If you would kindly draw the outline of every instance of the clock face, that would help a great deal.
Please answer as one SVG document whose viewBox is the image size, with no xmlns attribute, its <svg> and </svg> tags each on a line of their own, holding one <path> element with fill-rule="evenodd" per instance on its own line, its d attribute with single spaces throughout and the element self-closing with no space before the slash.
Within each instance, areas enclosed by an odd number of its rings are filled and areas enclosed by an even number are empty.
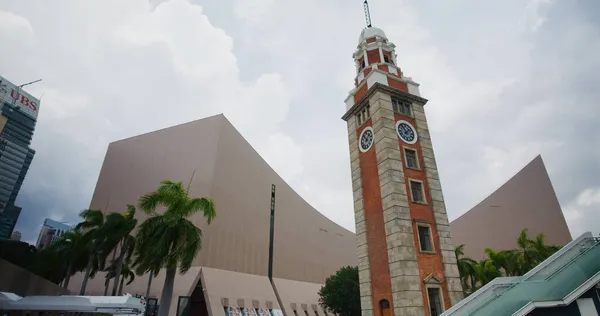
<svg viewBox="0 0 600 316">
<path fill-rule="evenodd" d="M 374 136 L 373 131 L 371 127 L 366 127 L 361 133 L 359 139 L 359 148 L 362 152 L 366 152 L 370 149 L 372 145 L 374 140 Z"/>
<path fill-rule="evenodd" d="M 417 139 L 417 133 L 415 129 L 409 122 L 403 120 L 399 120 L 396 124 L 397 133 L 402 140 L 408 144 L 412 144 L 416 143 Z"/>
</svg>

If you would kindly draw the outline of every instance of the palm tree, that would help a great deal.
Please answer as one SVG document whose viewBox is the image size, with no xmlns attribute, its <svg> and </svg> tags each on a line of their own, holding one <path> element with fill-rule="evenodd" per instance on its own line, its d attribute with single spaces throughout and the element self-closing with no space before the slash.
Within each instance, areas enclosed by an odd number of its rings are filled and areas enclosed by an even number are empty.
<svg viewBox="0 0 600 316">
<path fill-rule="evenodd" d="M 120 278 L 116 275 L 117 268 L 120 264 L 114 259 L 106 270 L 107 273 L 105 277 L 105 296 L 109 285 L 110 279 L 115 278 L 115 282 L 118 286 L 118 292 L 114 293 L 113 296 L 118 295 L 122 295 L 122 291 L 125 284 L 124 282 L 126 277 L 129 281 L 125 285 L 128 285 L 133 282 L 135 278 L 135 274 L 130 267 L 129 262 L 123 262 L 120 266 L 121 271 Z"/>
<path fill-rule="evenodd" d="M 147 214 L 152 215 L 142 223 L 137 234 L 135 251 L 137 259 L 135 263 L 137 275 L 149 272 L 155 274 L 162 268 L 166 268 L 166 276 L 160 300 L 159 316 L 167 316 L 169 312 L 173 290 L 174 281 L 178 266 L 181 275 L 189 270 L 194 259 L 201 248 L 202 231 L 188 219 L 198 213 L 202 213 L 207 220 L 208 224 L 212 222 L 216 215 L 214 200 L 207 198 L 193 198 L 189 196 L 190 182 L 185 189 L 181 181 L 176 183 L 169 180 L 164 180 L 156 191 L 142 196 L 139 201 L 140 208 Z M 156 210 L 160 207 L 165 207 L 164 213 L 158 214 Z"/>
<path fill-rule="evenodd" d="M 463 289 L 465 296 L 470 293 L 470 282 L 468 282 L 474 278 L 474 266 L 477 262 L 470 258 L 464 256 L 464 249 L 465 245 L 461 244 L 455 248 L 455 255 L 457 259 L 457 263 L 460 277 Z"/>
<path fill-rule="evenodd" d="M 70 277 L 78 271 L 83 270 L 83 267 L 88 265 L 91 246 L 89 238 L 87 238 L 81 229 L 75 229 L 67 232 L 59 239 L 47 248 L 42 249 L 57 255 L 64 261 L 65 272 L 64 277 L 63 287 L 68 288 Z"/>
<path fill-rule="evenodd" d="M 474 291 L 490 282 L 497 277 L 501 277 L 502 275 L 501 271 L 497 268 L 492 260 L 486 259 L 487 260 L 482 260 L 476 263 L 473 267 L 474 271 L 475 281 L 472 280 L 472 284 L 471 290 Z"/>
<path fill-rule="evenodd" d="M 105 225 L 106 239 L 103 253 L 109 253 L 113 250 L 113 259 L 116 263 L 114 275 L 121 275 L 121 271 L 125 260 L 129 260 L 132 256 L 135 245 L 135 238 L 130 234 L 137 224 L 137 219 L 134 218 L 136 210 L 134 206 L 128 205 L 128 211 L 122 214 L 118 213 L 112 213 L 107 216 Z M 118 287 L 118 277 L 113 286 L 112 295 L 117 295 Z M 114 255 L 117 251 L 117 247 L 120 249 L 118 257 L 114 258 Z M 110 282 L 110 278 L 106 281 Z"/>
<path fill-rule="evenodd" d="M 84 295 L 88 280 L 92 273 L 93 266 L 103 265 L 103 260 L 100 260 L 98 255 L 101 247 L 106 238 L 106 232 L 104 212 L 97 210 L 87 209 L 80 213 L 80 216 L 85 220 L 76 226 L 76 229 L 87 229 L 85 235 L 92 244 L 91 250 L 89 254 L 86 270 L 79 295 Z"/>
<path fill-rule="evenodd" d="M 488 259 L 477 262 L 469 258 L 464 258 L 464 244 L 455 248 L 456 257 L 463 288 L 471 293 L 494 279 L 501 276 L 519 276 L 526 273 L 560 249 L 562 247 L 545 244 L 544 235 L 539 233 L 534 240 L 528 238 L 527 229 L 523 229 L 517 239 L 517 249 L 496 251 L 490 248 L 485 249 Z"/>
</svg>

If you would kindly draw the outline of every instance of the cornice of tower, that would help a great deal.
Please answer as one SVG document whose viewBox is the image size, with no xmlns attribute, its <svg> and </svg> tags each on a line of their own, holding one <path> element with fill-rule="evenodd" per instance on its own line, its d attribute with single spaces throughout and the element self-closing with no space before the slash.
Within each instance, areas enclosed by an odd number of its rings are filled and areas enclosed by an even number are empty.
<svg viewBox="0 0 600 316">
<path fill-rule="evenodd" d="M 386 84 L 383 84 L 379 82 L 375 82 L 367 91 L 364 95 L 363 95 L 354 103 L 348 108 L 346 112 L 341 118 L 346 121 L 350 118 L 366 105 L 375 93 L 379 92 L 383 92 L 393 97 L 403 100 L 417 102 L 424 105 L 428 102 L 428 100 L 420 96 L 391 87 Z M 351 94 L 350 97 L 354 95 Z"/>
</svg>

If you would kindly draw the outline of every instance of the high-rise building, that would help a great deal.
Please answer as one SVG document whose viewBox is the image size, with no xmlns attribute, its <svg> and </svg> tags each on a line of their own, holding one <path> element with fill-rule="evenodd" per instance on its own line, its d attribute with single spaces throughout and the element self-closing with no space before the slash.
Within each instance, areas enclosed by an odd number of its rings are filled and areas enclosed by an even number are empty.
<svg viewBox="0 0 600 316">
<path fill-rule="evenodd" d="M 397 63 L 394 44 L 390 42 L 382 30 L 369 25 L 360 35 L 357 48 L 353 55 L 356 68 L 355 87 L 346 99 L 346 112 L 343 117 L 348 127 L 357 240 L 362 316 L 381 315 L 389 316 L 412 315 L 438 315 L 462 299 L 462 289 L 432 143 L 424 108 L 427 100 L 420 95 L 419 84 L 404 75 Z"/>
<path fill-rule="evenodd" d="M 0 214 L 0 239 L 9 239 L 11 236 L 17 220 L 19 217 L 21 210 L 21 208 L 13 205 L 5 208 L 4 212 Z"/>
<path fill-rule="evenodd" d="M 31 163 L 35 154 L 34 150 L 29 147 L 34 133 L 40 102 L 20 87 L 0 76 L 0 239 L 6 239 L 10 237 L 16 223 L 21 210 L 14 204 Z"/>
<path fill-rule="evenodd" d="M 68 231 L 72 229 L 72 227 L 62 222 L 60 222 L 47 218 L 46 218 L 42 227 L 39 234 L 38 239 L 35 246 L 41 249 L 53 243 Z"/>
<path fill-rule="evenodd" d="M 20 241 L 22 236 L 20 232 L 18 231 L 14 231 L 11 235 L 11 240 Z"/>
</svg>

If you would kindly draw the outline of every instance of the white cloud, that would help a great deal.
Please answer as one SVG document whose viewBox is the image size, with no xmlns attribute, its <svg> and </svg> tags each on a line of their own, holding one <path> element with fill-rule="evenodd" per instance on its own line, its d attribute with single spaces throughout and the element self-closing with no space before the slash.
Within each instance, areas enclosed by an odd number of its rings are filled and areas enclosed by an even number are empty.
<svg viewBox="0 0 600 316">
<path fill-rule="evenodd" d="M 353 231 L 353 209 L 346 124 L 340 118 L 345 109 L 343 101 L 352 86 L 354 67 L 351 57 L 363 24 L 362 4 L 348 5 L 348 1 L 224 0 L 196 5 L 186 0 L 123 0 L 45 2 L 33 3 L 11 0 L 0 3 L 5 19 L 0 18 L 0 41 L 12 50 L 0 52 L 0 70 L 3 75 L 18 82 L 43 78 L 43 82 L 30 87 L 35 95 L 45 94 L 33 146 L 39 150 L 20 198 L 47 202 L 29 206 L 34 214 L 73 213 L 87 205 L 109 141 L 223 112 L 277 172 L 318 210 Z M 430 100 L 426 108 L 449 212 L 454 218 L 489 194 L 541 152 L 560 200 L 566 205 L 587 188 L 599 187 L 597 162 L 600 154 L 591 144 L 598 134 L 596 101 L 599 97 L 592 83 L 597 80 L 599 60 L 588 47 L 600 47 L 597 24 L 584 14 L 596 11 L 563 1 L 529 1 L 513 0 L 485 3 L 473 0 L 444 5 L 438 1 L 405 2 L 383 0 L 371 6 L 374 25 L 382 28 L 397 46 L 398 62 L 406 75 L 421 83 L 421 94 Z M 581 221 L 569 220 L 570 229 L 583 227 Z M 23 220 L 41 220 L 32 216 Z"/>
<path fill-rule="evenodd" d="M 29 33 L 33 32 L 30 24 L 28 20 L 22 16 L 15 14 L 11 12 L 1 11 L 0 9 L 0 30 L 7 35 L 23 34 L 21 32 Z"/>
<path fill-rule="evenodd" d="M 578 236 L 584 232 L 589 231 L 596 235 L 599 231 L 597 224 L 600 219 L 600 187 L 594 187 L 590 188 L 587 188 L 580 192 L 575 199 L 568 204 L 564 209 L 565 218 L 572 224 L 572 236 Z"/>
<path fill-rule="evenodd" d="M 199 5 L 183 0 L 172 0 L 153 5 L 141 0 L 121 1 L 94 1 L 83 3 L 74 0 L 60 3 L 39 3 L 32 9 L 33 3 L 14 2 L 0 7 L 5 17 L 13 17 L 10 24 L 25 25 L 30 20 L 31 36 L 39 39 L 30 50 L 19 38 L 7 37 L 4 28 L 0 36 L 11 50 L 0 51 L 0 69 L 9 69 L 4 75 L 10 79 L 21 78 L 23 72 L 29 72 L 26 77 L 43 76 L 44 80 L 28 89 L 35 95 L 43 95 L 41 111 L 32 147 L 38 151 L 18 203 L 30 205 L 23 213 L 21 221 L 34 228 L 45 216 L 73 216 L 89 204 L 107 143 L 118 139 L 223 112 L 270 163 L 287 177 L 294 177 L 302 171 L 301 149 L 280 128 L 289 110 L 290 94 L 282 75 L 276 72 L 262 73 L 254 80 L 242 80 L 236 57 L 232 51 L 234 41 L 225 31 L 214 26 Z M 7 57 L 17 55 L 25 67 L 10 69 Z M 32 199 L 48 199 L 42 209 Z"/>
</svg>

